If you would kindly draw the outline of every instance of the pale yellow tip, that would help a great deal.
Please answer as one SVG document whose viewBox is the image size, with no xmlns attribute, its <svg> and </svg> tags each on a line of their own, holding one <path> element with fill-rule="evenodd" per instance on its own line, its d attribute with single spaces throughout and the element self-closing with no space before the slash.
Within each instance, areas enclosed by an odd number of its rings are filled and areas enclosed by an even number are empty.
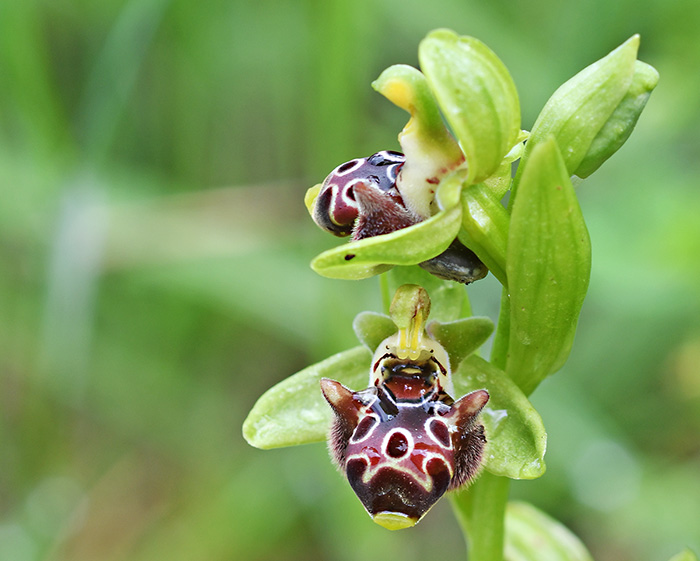
<svg viewBox="0 0 700 561">
<path fill-rule="evenodd" d="M 399 80 L 391 80 L 385 84 L 381 92 L 384 96 L 396 105 L 401 108 L 412 113 L 411 108 L 414 96 L 412 91 L 408 86 L 406 82 Z"/>
<path fill-rule="evenodd" d="M 313 216 L 313 213 L 315 202 L 322 187 L 322 184 L 317 184 L 307 190 L 304 200 L 305 205 L 310 215 Z"/>
<path fill-rule="evenodd" d="M 412 527 L 417 523 L 418 519 L 414 518 L 402 513 L 384 511 L 386 512 L 381 512 L 373 516 L 373 521 L 383 527 L 392 531 Z"/>
</svg>

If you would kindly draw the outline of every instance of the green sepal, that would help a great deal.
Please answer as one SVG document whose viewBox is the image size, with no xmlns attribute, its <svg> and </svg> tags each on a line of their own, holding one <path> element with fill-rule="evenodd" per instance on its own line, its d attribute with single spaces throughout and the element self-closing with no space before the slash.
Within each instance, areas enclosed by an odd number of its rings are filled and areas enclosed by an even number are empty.
<svg viewBox="0 0 700 561">
<path fill-rule="evenodd" d="M 580 311 L 589 283 L 591 260 L 590 240 L 580 208 L 563 159 L 553 137 L 535 146 L 523 173 L 518 195 L 512 210 L 507 251 L 507 275 L 511 302 L 509 346 L 506 371 L 527 395 L 547 376 L 561 367 L 570 352 Z"/>
<path fill-rule="evenodd" d="M 698 561 L 698 557 L 693 551 L 689 549 L 685 549 L 685 550 L 679 553 L 672 557 L 669 561 Z"/>
<path fill-rule="evenodd" d="M 546 432 L 540 416 L 524 394 L 504 372 L 478 356 L 470 355 L 453 373 L 456 398 L 478 389 L 485 389 L 490 393 L 490 398 L 480 417 L 486 431 L 487 445 L 484 456 L 484 468 L 495 475 L 516 479 L 533 479 L 541 476 L 545 470 Z"/>
<path fill-rule="evenodd" d="M 356 391 L 367 388 L 371 353 L 363 346 L 359 346 L 337 354 L 306 368 L 275 385 L 260 397 L 243 423 L 243 435 L 247 442 L 256 448 L 267 449 L 324 441 L 332 419 L 332 412 L 322 395 L 320 388 L 320 378 L 327 377 L 336 380 Z"/>
<path fill-rule="evenodd" d="M 398 331 L 397 327 L 390 317 L 380 313 L 366 311 L 361 313 L 356 316 L 353 322 L 353 328 L 357 337 L 364 346 L 373 353 L 381 342 Z"/>
<path fill-rule="evenodd" d="M 500 201 L 500 197 L 483 183 L 469 186 L 463 189 L 461 197 L 462 207 L 462 229 L 458 236 L 461 242 L 472 250 L 502 284 L 507 287 L 506 262 L 506 252 L 510 218 L 508 212 Z"/>
<path fill-rule="evenodd" d="M 466 157 L 469 174 L 467 179 L 470 184 L 480 182 L 496 172 L 505 156 L 516 143 L 520 130 L 520 105 L 515 85 L 505 65 L 486 45 L 472 37 L 460 37 L 451 30 L 441 29 L 429 33 L 419 46 L 419 59 L 421 68 L 446 118 L 458 140 Z"/>
<path fill-rule="evenodd" d="M 588 177 L 622 146 L 632 132 L 649 98 L 659 79 L 659 74 L 653 67 L 640 61 L 636 61 L 634 73 L 630 87 L 621 101 L 592 142 L 585 157 L 575 171 L 574 174 L 582 178 Z"/>
<path fill-rule="evenodd" d="M 444 251 L 457 236 L 461 223 L 461 207 L 458 200 L 462 182 L 458 174 L 445 179 L 438 187 L 436 197 L 440 211 L 430 218 L 412 226 L 390 233 L 347 243 L 322 253 L 311 262 L 312 269 L 322 276 L 340 279 L 364 279 L 386 271 L 395 265 L 414 265 L 432 258 Z"/>
<path fill-rule="evenodd" d="M 516 176 L 513 190 L 517 194 L 522 172 L 534 148 L 549 137 L 554 136 L 563 155 L 568 174 L 572 175 L 582 163 L 594 140 L 625 96 L 632 82 L 640 36 L 635 35 L 606 56 L 587 67 L 559 87 L 546 103 L 533 126 Z"/>
<path fill-rule="evenodd" d="M 434 321 L 429 322 L 426 329 L 429 335 L 443 346 L 447 352 L 450 359 L 451 369 L 456 370 L 463 361 L 480 347 L 489 337 L 493 331 L 494 325 L 491 319 L 486 317 L 469 317 L 446 323 Z"/>
<path fill-rule="evenodd" d="M 459 146 L 447 129 L 440 114 L 437 104 L 424 75 L 418 69 L 405 65 L 395 65 L 388 68 L 372 83 L 372 87 L 396 105 L 410 113 L 411 118 L 399 135 L 399 142 L 406 159 L 397 184 L 406 205 L 420 216 L 427 217 L 433 213 L 434 183 L 440 180 L 445 173 L 463 162 L 464 156 Z"/>
<path fill-rule="evenodd" d="M 593 561 L 592 557 L 583 544 L 568 528 L 528 503 L 518 502 L 511 502 L 507 505 L 505 525 L 505 542 L 504 557 L 506 561 Z"/>
</svg>

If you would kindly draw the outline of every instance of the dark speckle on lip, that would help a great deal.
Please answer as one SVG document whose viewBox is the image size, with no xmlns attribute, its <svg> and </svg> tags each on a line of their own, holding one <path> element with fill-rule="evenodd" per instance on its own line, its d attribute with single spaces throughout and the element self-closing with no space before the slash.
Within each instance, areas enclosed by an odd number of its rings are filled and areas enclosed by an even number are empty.
<svg viewBox="0 0 700 561">
<path fill-rule="evenodd" d="M 345 260 L 348 261 L 349 261 L 355 257 L 355 254 L 346 254 L 344 257 Z"/>
</svg>

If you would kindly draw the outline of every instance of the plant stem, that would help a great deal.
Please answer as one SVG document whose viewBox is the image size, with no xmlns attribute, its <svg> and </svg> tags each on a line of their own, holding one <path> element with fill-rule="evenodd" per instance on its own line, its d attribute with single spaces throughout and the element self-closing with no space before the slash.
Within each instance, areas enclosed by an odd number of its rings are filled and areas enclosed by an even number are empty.
<svg viewBox="0 0 700 561">
<path fill-rule="evenodd" d="M 506 288 L 503 288 L 501 300 L 501 304 L 498 322 L 491 353 L 490 362 L 495 366 L 505 371 L 508 354 L 509 341 L 510 335 L 510 298 Z"/>
<path fill-rule="evenodd" d="M 470 488 L 456 493 L 452 497 L 452 504 L 466 540 L 469 561 L 503 561 L 505 509 L 507 504 L 510 480 L 484 472 Z M 504 371 L 507 360 L 510 332 L 510 299 L 505 287 L 502 293 L 500 314 L 491 354 L 491 363 Z"/>
<path fill-rule="evenodd" d="M 379 276 L 380 288 L 384 313 L 388 315 L 390 310 L 392 295 L 390 291 L 388 276 L 387 274 L 383 274 Z"/>
<path fill-rule="evenodd" d="M 496 476 L 485 471 L 469 489 L 455 493 L 451 497 L 453 508 L 466 540 L 469 561 L 503 561 L 505 512 L 508 496 L 510 480 L 504 477 Z"/>
</svg>

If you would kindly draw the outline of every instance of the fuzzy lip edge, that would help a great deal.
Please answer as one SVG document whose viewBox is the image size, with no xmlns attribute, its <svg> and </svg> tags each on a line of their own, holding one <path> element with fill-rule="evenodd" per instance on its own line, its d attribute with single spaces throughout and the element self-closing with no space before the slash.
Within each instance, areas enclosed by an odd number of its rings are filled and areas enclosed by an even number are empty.
<svg viewBox="0 0 700 561">
<path fill-rule="evenodd" d="M 403 266 L 416 265 L 432 258 L 445 251 L 458 235 L 462 220 L 462 209 L 460 204 L 460 196 L 462 188 L 462 173 L 456 172 L 443 179 L 436 191 L 435 198 L 440 210 L 434 215 L 413 225 L 393 232 L 346 243 L 327 250 L 316 256 L 311 262 L 311 268 L 319 274 L 330 278 L 349 279 L 359 279 L 368 278 L 397 265 Z M 386 249 L 372 252 L 372 248 L 380 248 L 388 244 L 399 244 L 390 250 Z M 421 240 L 431 240 L 429 244 L 421 243 Z M 425 250 L 426 245 L 430 245 L 430 251 Z"/>
</svg>

